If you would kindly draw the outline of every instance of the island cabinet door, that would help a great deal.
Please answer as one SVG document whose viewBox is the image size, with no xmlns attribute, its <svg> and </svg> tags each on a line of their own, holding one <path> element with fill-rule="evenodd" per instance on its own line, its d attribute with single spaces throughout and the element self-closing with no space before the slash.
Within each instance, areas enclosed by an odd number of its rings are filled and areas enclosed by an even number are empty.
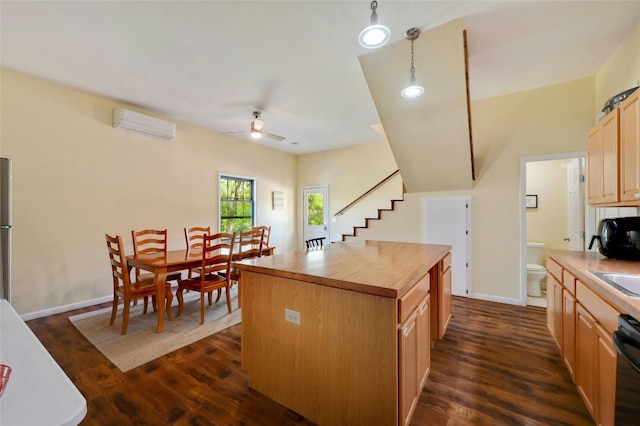
<svg viewBox="0 0 640 426">
<path fill-rule="evenodd" d="M 418 395 L 420 394 L 426 383 L 430 370 L 430 352 L 431 348 L 430 323 L 430 297 L 428 296 L 420 305 L 418 309 L 417 325 L 417 329 L 419 341 L 419 382 Z"/>
<path fill-rule="evenodd" d="M 400 414 L 399 423 L 402 425 L 409 425 L 414 411 L 418 401 L 419 394 L 418 390 L 419 384 L 419 358 L 418 315 L 418 311 L 415 311 L 405 322 L 399 329 L 399 372 L 400 402 L 399 400 Z"/>
</svg>

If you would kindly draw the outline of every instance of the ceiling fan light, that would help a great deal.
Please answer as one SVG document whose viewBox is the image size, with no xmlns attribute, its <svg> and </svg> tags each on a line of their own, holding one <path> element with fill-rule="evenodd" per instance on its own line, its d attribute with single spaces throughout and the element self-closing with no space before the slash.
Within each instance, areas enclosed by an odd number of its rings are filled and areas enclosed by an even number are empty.
<svg viewBox="0 0 640 426">
<path fill-rule="evenodd" d="M 415 98 L 420 96 L 424 93 L 424 89 L 422 86 L 416 85 L 412 85 L 407 87 L 401 91 L 401 95 L 405 98 Z"/>
<path fill-rule="evenodd" d="M 390 38 L 390 32 L 388 28 L 382 25 L 375 24 L 377 25 L 371 25 L 365 28 L 360 34 L 358 38 L 359 42 L 363 47 L 368 48 L 376 48 L 382 46 L 388 42 Z"/>
<path fill-rule="evenodd" d="M 262 133 L 258 131 L 254 130 L 250 133 L 252 139 L 258 139 L 262 138 Z"/>
</svg>

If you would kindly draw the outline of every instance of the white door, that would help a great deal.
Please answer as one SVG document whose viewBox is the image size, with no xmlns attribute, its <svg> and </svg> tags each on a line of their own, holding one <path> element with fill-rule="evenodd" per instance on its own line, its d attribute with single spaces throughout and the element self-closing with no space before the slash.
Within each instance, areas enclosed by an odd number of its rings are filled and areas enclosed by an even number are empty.
<svg viewBox="0 0 640 426">
<path fill-rule="evenodd" d="M 423 239 L 424 243 L 441 244 L 447 244 L 452 246 L 452 294 L 458 296 L 467 296 L 470 290 L 471 276 L 471 245 L 470 241 L 471 235 L 471 197 L 425 197 L 423 201 L 423 216 L 424 232 Z"/>
<path fill-rule="evenodd" d="M 329 209 L 328 186 L 324 185 L 323 186 L 303 187 L 303 247 L 305 247 L 304 243 L 307 239 L 326 237 L 325 243 L 330 243 L 329 224 Z"/>
<path fill-rule="evenodd" d="M 582 171 L 580 159 L 577 158 L 570 161 L 567 167 L 568 227 L 569 250 L 580 251 L 584 251 L 585 247 L 584 220 L 584 187 L 581 181 Z"/>
</svg>

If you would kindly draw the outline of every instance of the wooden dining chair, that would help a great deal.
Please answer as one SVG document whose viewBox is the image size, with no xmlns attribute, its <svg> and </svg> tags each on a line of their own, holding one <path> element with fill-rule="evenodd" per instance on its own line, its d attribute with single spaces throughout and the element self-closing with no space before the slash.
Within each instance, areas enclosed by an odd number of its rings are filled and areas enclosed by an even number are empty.
<svg viewBox="0 0 640 426">
<path fill-rule="evenodd" d="M 319 238 L 315 238 L 307 240 L 306 241 L 306 248 L 309 249 L 322 248 L 324 243 L 325 237 L 321 237 Z"/>
<path fill-rule="evenodd" d="M 270 240 L 271 226 L 255 226 L 251 228 L 254 230 L 263 231 L 263 238 L 261 251 L 263 256 L 272 255 L 274 251 L 274 248 L 270 246 Z"/>
<path fill-rule="evenodd" d="M 156 297 L 157 291 L 154 279 L 138 280 L 131 282 L 130 275 L 123 244 L 120 236 L 112 236 L 105 234 L 106 242 L 112 271 L 114 295 L 113 300 L 112 311 L 109 325 L 113 325 L 115 321 L 119 299 L 123 298 L 123 320 L 121 334 L 126 334 L 128 328 L 130 307 L 131 302 L 141 297 L 145 299 L 143 314 L 147 313 L 147 304 L 149 296 L 152 298 L 154 311 L 156 311 Z M 170 290 L 170 286 L 166 283 L 166 309 L 169 316 L 172 319 L 170 308 L 173 296 Z"/>
<path fill-rule="evenodd" d="M 240 232 L 237 240 L 238 247 L 237 258 L 240 260 L 259 257 L 262 255 L 262 250 L 264 242 L 263 236 L 264 230 L 259 228 L 252 228 L 251 230 Z"/>
<path fill-rule="evenodd" d="M 133 230 L 131 231 L 134 255 L 145 254 L 154 254 L 159 253 L 166 254 L 167 248 L 167 230 L 155 230 L 148 229 L 144 230 L 138 231 Z M 154 273 L 142 273 L 139 268 L 134 268 L 135 272 L 136 280 L 154 279 Z M 181 277 L 181 272 L 180 271 L 167 274 L 166 281 L 178 281 Z"/>
<path fill-rule="evenodd" d="M 225 289 L 228 312 L 232 312 L 230 296 L 230 271 L 235 243 L 236 233 L 219 233 L 211 235 L 203 236 L 202 262 L 201 266 L 202 270 L 201 276 L 193 278 L 178 281 L 178 289 L 176 293 L 178 300 L 178 311 L 177 316 L 181 314 L 184 308 L 183 292 L 186 290 L 195 291 L 200 293 L 200 323 L 204 324 L 205 294 L 211 294 L 213 290 Z M 209 296 L 209 305 L 211 305 L 211 299 Z"/>
<path fill-rule="evenodd" d="M 184 228 L 184 232 L 186 245 L 188 251 L 197 250 L 201 250 L 203 246 L 203 239 L 204 235 L 211 235 L 210 227 L 193 227 L 189 228 Z M 192 278 L 194 273 L 200 274 L 200 267 L 196 268 L 192 268 L 188 270 L 188 278 Z"/>
<path fill-rule="evenodd" d="M 238 246 L 238 250 L 234 260 L 240 260 L 260 257 L 263 255 L 264 231 L 263 227 L 255 227 L 250 230 L 239 233 L 237 245 Z M 240 284 L 240 270 L 232 267 L 230 274 L 230 287 L 235 283 Z M 241 308 L 241 292 L 239 287 L 238 290 L 238 304 Z M 218 293 L 218 299 L 220 296 Z"/>
</svg>

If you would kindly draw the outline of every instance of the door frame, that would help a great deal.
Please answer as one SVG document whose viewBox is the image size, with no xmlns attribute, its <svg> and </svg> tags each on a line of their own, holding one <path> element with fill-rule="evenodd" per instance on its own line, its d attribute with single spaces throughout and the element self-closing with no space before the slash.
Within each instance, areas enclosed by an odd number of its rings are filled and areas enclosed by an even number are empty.
<svg viewBox="0 0 640 426">
<path fill-rule="evenodd" d="M 307 207 L 307 199 L 305 195 L 307 190 L 311 190 L 315 188 L 322 188 L 326 194 L 326 197 L 324 205 L 324 210 L 323 215 L 325 219 L 325 231 L 326 243 L 330 243 L 330 221 L 329 215 L 330 211 L 329 206 L 329 187 L 328 183 L 323 185 L 317 185 L 303 186 L 301 191 L 302 203 L 302 247 L 304 248 L 307 235 L 306 236 L 307 229 L 306 225 Z"/>
<path fill-rule="evenodd" d="M 522 157 L 520 159 L 520 245 L 520 305 L 527 306 L 527 280 L 526 271 L 527 249 L 526 193 L 526 167 L 528 162 L 546 161 L 555 160 L 577 158 L 587 158 L 587 151 L 561 153 Z M 587 204 L 587 198 L 585 195 L 585 219 L 584 223 L 585 229 L 585 236 L 595 232 L 593 225 L 593 211 Z M 585 178 L 584 189 L 588 188 L 588 173 L 586 162 L 583 171 Z"/>
</svg>

